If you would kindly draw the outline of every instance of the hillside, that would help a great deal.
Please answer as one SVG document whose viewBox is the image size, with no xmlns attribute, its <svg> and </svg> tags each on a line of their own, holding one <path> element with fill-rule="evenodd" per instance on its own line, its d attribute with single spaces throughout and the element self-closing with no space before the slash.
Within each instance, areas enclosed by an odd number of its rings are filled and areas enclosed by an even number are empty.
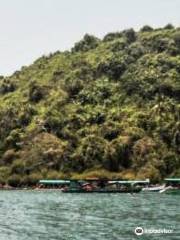
<svg viewBox="0 0 180 240">
<path fill-rule="evenodd" d="M 75 44 L 71 51 L 59 52 L 42 57 L 34 62 L 31 66 L 24 67 L 9 77 L 0 77 L 0 182 L 9 184 L 13 186 L 22 185 L 32 185 L 42 178 L 64 178 L 69 177 L 78 178 L 94 176 L 116 178 L 149 178 L 153 181 L 159 181 L 166 176 L 180 176 L 180 29 L 169 24 L 161 29 L 154 29 L 145 25 L 138 33 L 131 29 L 120 32 L 107 34 L 102 40 L 90 35 L 85 35 L 81 41 Z"/>
</svg>

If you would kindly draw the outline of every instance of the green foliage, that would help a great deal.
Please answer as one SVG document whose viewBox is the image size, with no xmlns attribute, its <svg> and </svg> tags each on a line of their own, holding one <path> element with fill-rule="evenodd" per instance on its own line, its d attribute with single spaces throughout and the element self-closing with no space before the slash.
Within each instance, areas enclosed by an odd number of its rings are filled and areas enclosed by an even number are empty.
<svg viewBox="0 0 180 240">
<path fill-rule="evenodd" d="M 174 26 L 173 25 L 169 23 L 170 24 L 168 24 L 163 28 L 166 29 L 174 29 Z"/>
<path fill-rule="evenodd" d="M 6 94 L 12 92 L 14 92 L 16 88 L 16 86 L 14 82 L 7 80 L 9 79 L 5 79 L 1 82 L 0 83 L 0 94 L 3 94 L 1 95 Z"/>
<path fill-rule="evenodd" d="M 73 155 L 72 157 L 73 159 L 73 163 L 74 169 L 81 172 L 89 168 L 100 165 L 102 166 L 104 165 L 106 141 L 102 138 L 93 135 L 89 135 L 88 137 L 83 138 L 79 146 L 76 151 Z"/>
<path fill-rule="evenodd" d="M 148 32 L 153 31 L 153 28 L 147 25 L 143 26 L 140 30 L 142 32 Z"/>
<path fill-rule="evenodd" d="M 19 175 L 15 174 L 13 175 L 12 175 L 8 178 L 7 182 L 10 186 L 15 187 L 19 187 L 21 182 L 21 177 Z"/>
<path fill-rule="evenodd" d="M 24 173 L 25 165 L 24 167 L 24 162 L 21 160 L 17 160 L 13 162 L 11 169 L 11 173 L 14 174 L 23 174 Z"/>
<path fill-rule="evenodd" d="M 13 161 L 18 157 L 18 153 L 17 152 L 16 153 L 14 149 L 10 149 L 6 151 L 2 157 L 2 163 L 6 164 L 4 165 L 12 164 Z"/>
<path fill-rule="evenodd" d="M 130 153 L 131 151 L 131 145 L 132 143 L 130 138 L 125 136 L 122 136 L 112 141 L 108 146 L 106 154 L 107 164 L 107 169 L 111 171 L 118 171 L 123 169 L 124 168 L 129 168 L 131 165 Z"/>
<path fill-rule="evenodd" d="M 41 173 L 31 173 L 33 174 L 23 176 L 20 180 L 20 184 L 25 187 L 26 186 L 35 186 L 43 177 Z"/>
<path fill-rule="evenodd" d="M 115 39 L 123 37 L 123 36 L 122 32 L 117 32 L 115 33 L 108 33 L 108 34 L 104 36 L 103 41 L 106 41 L 104 42 L 109 41 L 113 41 Z"/>
<path fill-rule="evenodd" d="M 138 33 L 131 29 L 107 34 L 102 41 L 93 36 L 86 34 L 82 40 L 75 44 L 71 51 L 57 52 L 48 56 L 43 56 L 28 67 L 22 67 L 21 71 L 17 71 L 10 77 L 0 76 L 0 183 L 8 183 L 13 186 L 20 186 L 35 185 L 40 178 L 52 178 L 56 179 L 69 177 L 78 178 L 88 177 L 125 178 L 151 178 L 154 182 L 159 181 L 164 177 L 179 174 L 180 162 L 179 156 L 180 150 L 180 30 L 169 24 L 162 29 L 154 29 L 149 26 L 142 27 Z"/>
<path fill-rule="evenodd" d="M 10 174 L 10 170 L 9 167 L 5 166 L 1 166 L 0 169 L 0 183 L 3 184 L 6 182 Z"/>
<path fill-rule="evenodd" d="M 33 81 L 33 82 L 30 83 L 29 90 L 29 101 L 35 103 L 36 103 L 43 99 L 47 93 L 47 89 L 43 86 L 38 85 L 37 83 Z"/>
<path fill-rule="evenodd" d="M 176 32 L 173 36 L 173 38 L 178 49 L 180 46 L 180 31 Z"/>
<path fill-rule="evenodd" d="M 24 106 L 24 107 L 19 114 L 19 124 L 20 126 L 24 126 L 24 127 L 30 124 L 31 120 L 32 120 L 33 116 L 37 114 L 37 112 L 33 106 L 31 105 L 26 105 L 28 106 Z"/>
<path fill-rule="evenodd" d="M 86 34 L 83 39 L 84 40 L 79 41 L 81 42 L 76 43 L 72 50 L 74 52 L 82 51 L 86 51 L 96 48 L 98 45 L 100 40 L 97 38 L 91 35 L 87 34 Z"/>
<path fill-rule="evenodd" d="M 20 129 L 14 129 L 14 131 L 13 129 L 5 140 L 5 144 L 7 147 L 8 148 L 13 148 L 18 149 L 19 147 L 19 143 L 21 142 L 21 138 L 22 134 Z"/>
<path fill-rule="evenodd" d="M 64 89 L 68 94 L 70 98 L 71 96 L 71 98 L 76 96 L 83 88 L 84 85 L 82 80 L 80 79 L 71 78 L 67 78 L 64 85 Z"/>
<path fill-rule="evenodd" d="M 98 66 L 97 71 L 98 75 L 106 75 L 110 78 L 116 80 L 118 80 L 124 72 L 126 69 L 128 62 L 128 57 L 125 55 L 126 56 L 116 55 L 111 58 L 106 60 L 105 62 L 101 62 Z"/>
<path fill-rule="evenodd" d="M 126 38 L 129 44 L 130 43 L 131 43 L 135 41 L 136 39 L 136 34 L 134 30 L 132 29 L 128 29 L 124 31 L 123 30 L 123 34 Z"/>
</svg>

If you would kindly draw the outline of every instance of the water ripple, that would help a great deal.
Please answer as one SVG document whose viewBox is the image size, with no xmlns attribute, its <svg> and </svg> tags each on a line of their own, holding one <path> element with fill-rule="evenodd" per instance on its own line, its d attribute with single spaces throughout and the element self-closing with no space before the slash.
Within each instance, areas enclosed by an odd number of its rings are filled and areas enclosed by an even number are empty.
<svg viewBox="0 0 180 240">
<path fill-rule="evenodd" d="M 180 217 L 179 206 L 180 208 L 180 197 L 162 194 L 138 194 L 133 196 L 126 194 L 64 194 L 58 191 L 0 191 L 0 240 L 37 240 L 41 239 L 46 240 L 100 240 L 130 240 L 137 239 L 134 233 L 135 227 L 140 226 L 147 228 L 159 228 L 174 229 L 175 233 L 170 236 L 166 235 L 166 239 L 178 239 L 180 231 L 179 227 Z M 140 239 L 161 239 L 162 235 L 147 235 Z"/>
</svg>

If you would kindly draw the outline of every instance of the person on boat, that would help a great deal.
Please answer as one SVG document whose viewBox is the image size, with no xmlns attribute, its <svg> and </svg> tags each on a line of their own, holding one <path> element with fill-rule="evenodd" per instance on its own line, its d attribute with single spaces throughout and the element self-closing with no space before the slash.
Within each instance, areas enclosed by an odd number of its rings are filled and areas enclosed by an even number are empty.
<svg viewBox="0 0 180 240">
<path fill-rule="evenodd" d="M 68 190 L 68 186 L 66 185 L 65 185 L 60 189 L 63 191 L 67 191 Z"/>
<path fill-rule="evenodd" d="M 93 189 L 93 188 L 92 184 L 88 183 L 84 184 L 83 183 L 82 189 L 86 191 L 92 191 Z"/>
</svg>

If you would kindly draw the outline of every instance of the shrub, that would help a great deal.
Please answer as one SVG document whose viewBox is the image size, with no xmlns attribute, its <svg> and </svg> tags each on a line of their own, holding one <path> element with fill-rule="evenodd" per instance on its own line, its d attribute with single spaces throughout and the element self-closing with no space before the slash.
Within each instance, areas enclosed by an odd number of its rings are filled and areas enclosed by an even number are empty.
<svg viewBox="0 0 180 240">
<path fill-rule="evenodd" d="M 19 187 L 21 183 L 21 177 L 19 175 L 15 174 L 11 175 L 8 179 L 8 181 L 7 181 L 10 186 L 15 187 Z"/>
<path fill-rule="evenodd" d="M 137 141 L 133 147 L 134 153 L 136 153 L 136 155 L 140 155 L 138 156 L 142 157 L 151 151 L 156 145 L 152 139 L 147 137 L 145 137 Z"/>
<path fill-rule="evenodd" d="M 180 32 L 176 32 L 173 36 L 173 38 L 177 47 L 180 48 Z"/>
<path fill-rule="evenodd" d="M 125 38 L 120 38 L 122 39 L 119 39 L 115 41 L 114 41 L 110 44 L 110 48 L 113 53 L 118 53 L 116 52 L 123 51 L 127 46 L 127 42 Z"/>
<path fill-rule="evenodd" d="M 140 44 L 136 42 L 134 43 L 132 43 L 127 49 L 127 53 L 131 56 L 137 60 L 139 58 L 145 53 L 145 51 L 144 47 Z"/>
<path fill-rule="evenodd" d="M 160 39 L 155 39 L 153 43 L 152 42 L 152 46 L 153 50 L 158 52 L 159 53 L 160 53 L 167 50 L 169 47 L 169 39 L 167 38 L 158 38 Z"/>
<path fill-rule="evenodd" d="M 154 183 L 160 182 L 162 179 L 161 175 L 158 169 L 150 164 L 146 164 L 145 166 L 140 169 L 137 175 L 137 178 L 140 179 L 148 179 L 146 178 L 150 179 L 151 182 Z"/>
<path fill-rule="evenodd" d="M 94 170 L 89 170 L 82 172 L 84 173 L 79 174 L 75 173 L 72 175 L 72 179 L 90 179 L 94 178 L 103 179 L 110 179 L 110 180 L 114 178 L 115 177 L 116 177 L 115 173 L 110 172 L 104 169 L 96 169 Z"/>
<path fill-rule="evenodd" d="M 14 174 L 23 174 L 25 169 L 25 166 L 23 161 L 18 159 L 19 160 L 14 161 L 11 168 L 11 173 Z"/>
<path fill-rule="evenodd" d="M 126 69 L 126 63 L 123 58 L 114 57 L 104 62 L 102 62 L 98 65 L 97 70 L 97 75 L 99 76 L 103 75 L 107 75 L 108 77 L 113 79 L 115 80 L 119 79 L 122 74 L 123 74 Z"/>
<path fill-rule="evenodd" d="M 123 34 L 126 38 L 129 44 L 130 43 L 137 41 L 136 40 L 136 33 L 135 32 L 132 28 L 124 31 L 123 30 Z"/>
<path fill-rule="evenodd" d="M 83 40 L 80 41 L 76 43 L 74 47 L 72 48 L 72 52 L 87 51 L 88 51 L 97 47 L 100 41 L 99 39 L 91 35 L 87 34 L 86 34 L 83 39 Z"/>
<path fill-rule="evenodd" d="M 74 170 L 81 172 L 89 168 L 99 165 L 103 166 L 106 145 L 107 144 L 105 140 L 103 138 L 93 135 L 89 135 L 81 140 L 81 144 L 80 145 L 75 152 L 72 157 L 72 162 Z"/>
<path fill-rule="evenodd" d="M 34 185 L 38 184 L 39 180 L 43 179 L 42 175 L 40 174 L 42 173 L 31 173 L 30 175 L 24 176 L 21 180 L 21 185 L 26 186 L 36 186 Z"/>
<path fill-rule="evenodd" d="M 63 117 L 60 113 L 53 111 L 55 112 L 48 112 L 45 117 L 44 126 L 45 129 L 49 132 L 55 132 L 53 133 L 58 134 L 60 130 L 63 126 L 64 121 Z"/>
<path fill-rule="evenodd" d="M 69 97 L 74 97 L 82 90 L 84 85 L 82 80 L 78 79 L 75 79 L 69 78 L 65 80 L 64 87 L 63 87 L 66 92 L 68 93 Z"/>
<path fill-rule="evenodd" d="M 122 32 L 116 32 L 114 33 L 110 33 L 104 36 L 103 41 L 105 42 L 109 41 L 113 41 L 115 39 L 123 37 L 123 36 Z"/>
<path fill-rule="evenodd" d="M 168 152 L 166 156 L 164 157 L 163 161 L 165 165 L 165 172 L 166 174 L 170 174 L 176 170 L 180 165 L 180 158 L 179 160 L 176 154 L 172 152 Z"/>
<path fill-rule="evenodd" d="M 18 155 L 15 151 L 14 149 L 11 149 L 7 150 L 4 154 L 2 158 L 2 161 L 6 164 L 11 164 Z"/>
<path fill-rule="evenodd" d="M 15 129 L 11 131 L 9 135 L 5 140 L 6 147 L 7 146 L 10 148 L 14 148 L 19 149 L 20 145 L 19 147 L 19 143 L 21 143 L 21 140 L 22 134 L 20 129 Z"/>
<path fill-rule="evenodd" d="M 110 141 L 116 138 L 117 138 L 117 137 L 120 133 L 121 129 L 119 124 L 115 122 L 111 121 L 108 121 L 104 123 L 101 128 L 101 135 L 106 139 Z"/>
<path fill-rule="evenodd" d="M 25 106 L 24 111 L 21 112 L 19 116 L 18 123 L 19 121 L 20 126 L 27 126 L 31 121 L 33 116 L 37 113 L 35 109 L 35 108 L 30 105 L 29 106 Z"/>
<path fill-rule="evenodd" d="M 174 29 L 174 26 L 173 25 L 169 23 L 170 24 L 168 24 L 163 28 L 166 29 Z"/>
<path fill-rule="evenodd" d="M 52 170 L 50 171 L 49 171 L 47 175 L 47 179 L 60 179 L 62 175 L 61 176 L 60 172 Z"/>
<path fill-rule="evenodd" d="M 29 91 L 29 100 L 32 102 L 37 103 L 44 98 L 47 93 L 47 91 L 45 87 L 39 85 L 35 82 L 33 82 L 30 84 Z"/>
<path fill-rule="evenodd" d="M 0 177 L 6 182 L 10 174 L 10 170 L 9 167 L 5 166 L 1 166 L 0 169 Z"/>
<path fill-rule="evenodd" d="M 153 31 L 153 28 L 150 26 L 146 25 L 144 26 L 139 30 L 142 32 L 149 32 Z"/>
<path fill-rule="evenodd" d="M 132 145 L 130 138 L 126 136 L 121 136 L 116 139 L 115 139 L 110 143 L 109 143 L 106 154 L 106 168 L 111 171 L 118 171 L 123 169 L 121 168 L 126 168 L 130 167 L 131 163 L 130 155 L 131 153 L 131 143 Z"/>
<path fill-rule="evenodd" d="M 4 80 L 0 85 L 0 94 L 6 94 L 12 92 L 14 92 L 16 88 L 16 87 L 15 83 L 11 82 L 8 80 Z"/>
</svg>

